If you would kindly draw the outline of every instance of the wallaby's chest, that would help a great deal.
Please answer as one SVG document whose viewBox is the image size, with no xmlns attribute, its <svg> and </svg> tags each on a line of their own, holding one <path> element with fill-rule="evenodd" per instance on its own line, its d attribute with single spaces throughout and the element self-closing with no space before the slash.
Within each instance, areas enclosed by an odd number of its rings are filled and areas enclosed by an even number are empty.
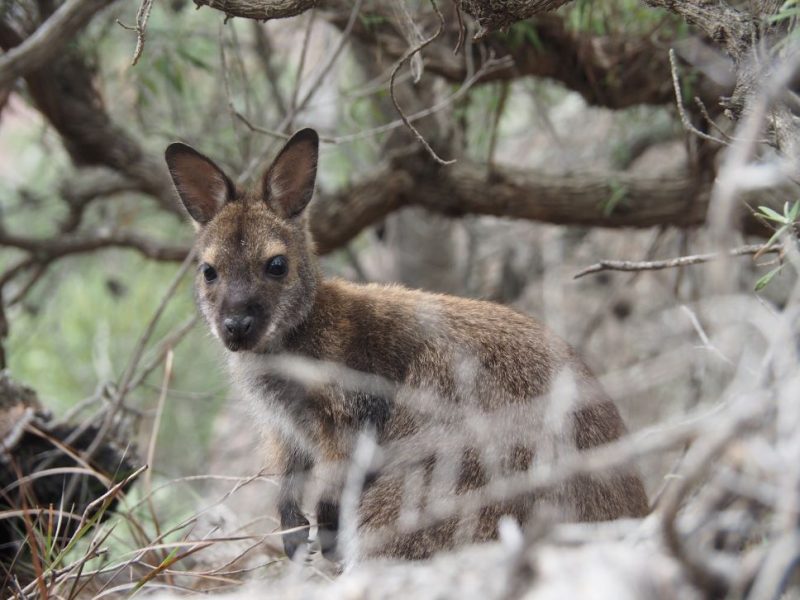
<svg viewBox="0 0 800 600">
<path fill-rule="evenodd" d="M 250 406 L 257 419 L 300 446 L 309 445 L 313 454 L 332 460 L 340 460 L 348 457 L 360 431 L 374 431 L 380 441 L 386 437 L 394 411 L 394 385 L 375 375 L 328 363 L 308 360 L 300 357 L 237 356 L 230 363 L 231 375 L 241 395 Z"/>
</svg>

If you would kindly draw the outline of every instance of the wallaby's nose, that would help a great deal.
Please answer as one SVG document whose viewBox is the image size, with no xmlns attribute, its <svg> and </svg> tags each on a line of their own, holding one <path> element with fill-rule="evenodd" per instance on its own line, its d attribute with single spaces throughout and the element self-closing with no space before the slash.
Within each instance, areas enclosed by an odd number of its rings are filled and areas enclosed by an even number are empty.
<svg viewBox="0 0 800 600">
<path fill-rule="evenodd" d="M 236 315 L 238 316 L 227 317 L 223 320 L 223 324 L 229 334 L 236 337 L 241 337 L 247 334 L 251 329 L 253 322 L 253 317 L 246 315 Z"/>
</svg>

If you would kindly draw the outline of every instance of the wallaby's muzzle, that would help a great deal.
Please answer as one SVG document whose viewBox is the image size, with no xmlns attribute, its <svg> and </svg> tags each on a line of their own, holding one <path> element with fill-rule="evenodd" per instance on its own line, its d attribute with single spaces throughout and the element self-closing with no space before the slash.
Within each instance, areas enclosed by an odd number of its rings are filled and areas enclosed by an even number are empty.
<svg viewBox="0 0 800 600">
<path fill-rule="evenodd" d="M 220 318 L 221 324 L 219 328 L 220 337 L 227 348 L 232 351 L 247 350 L 252 349 L 258 342 L 261 332 L 263 323 L 259 316 L 250 312 L 237 312 L 227 313 Z"/>
</svg>

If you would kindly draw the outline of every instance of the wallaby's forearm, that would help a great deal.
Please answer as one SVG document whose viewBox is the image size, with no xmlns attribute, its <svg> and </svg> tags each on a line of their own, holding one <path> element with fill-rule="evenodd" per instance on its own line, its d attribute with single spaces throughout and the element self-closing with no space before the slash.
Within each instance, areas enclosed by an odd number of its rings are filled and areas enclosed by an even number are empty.
<svg viewBox="0 0 800 600">
<path fill-rule="evenodd" d="M 313 467 L 313 461 L 306 453 L 299 449 L 286 446 L 284 450 L 285 461 L 278 502 L 278 507 L 282 531 L 290 531 L 283 536 L 284 550 L 290 558 L 294 555 L 298 548 L 307 542 L 309 534 L 309 522 L 305 517 L 302 511 L 303 496 L 310 472 Z"/>
</svg>

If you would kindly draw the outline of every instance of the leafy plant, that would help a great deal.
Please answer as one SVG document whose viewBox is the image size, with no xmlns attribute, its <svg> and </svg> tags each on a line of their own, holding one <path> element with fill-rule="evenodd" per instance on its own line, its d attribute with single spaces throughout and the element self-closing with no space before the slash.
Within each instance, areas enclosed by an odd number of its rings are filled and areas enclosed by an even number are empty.
<svg viewBox="0 0 800 600">
<path fill-rule="evenodd" d="M 764 247 L 769 247 L 787 233 L 792 234 L 795 230 L 800 212 L 800 200 L 790 204 L 788 200 L 784 205 L 782 214 L 766 206 L 759 206 L 757 216 L 766 221 L 776 224 L 777 228 L 774 233 L 766 243 Z M 783 268 L 785 264 L 781 263 L 763 276 L 755 283 L 755 291 L 759 291 L 765 288 L 772 280 Z"/>
</svg>

